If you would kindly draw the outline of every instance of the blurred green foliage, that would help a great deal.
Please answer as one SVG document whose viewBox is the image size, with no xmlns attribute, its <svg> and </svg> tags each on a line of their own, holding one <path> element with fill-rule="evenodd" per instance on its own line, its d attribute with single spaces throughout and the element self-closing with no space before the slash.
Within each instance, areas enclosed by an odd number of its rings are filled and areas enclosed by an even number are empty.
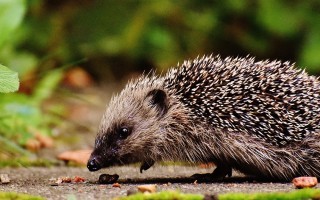
<svg viewBox="0 0 320 200">
<path fill-rule="evenodd" d="M 55 117 L 51 115 L 45 115 L 41 107 L 43 102 L 49 97 L 62 78 L 62 70 L 58 69 L 51 70 L 44 74 L 38 77 L 37 83 L 33 88 L 32 94 L 18 93 L 7 93 L 17 91 L 19 87 L 19 81 L 18 74 L 2 65 L 0 65 L 0 144 L 2 147 L 0 153 L 0 160 L 2 161 L 6 158 L 12 159 L 13 156 L 28 156 L 32 155 L 21 146 L 25 146 L 28 139 L 34 138 L 38 134 L 50 134 L 50 125 L 56 121 Z M 0 0 L 0 28 L 1 32 L 0 43 L 0 51 L 4 59 L 0 59 L 1 62 L 11 61 L 7 63 L 16 67 L 15 68 L 22 76 L 27 73 L 30 73 L 29 69 L 37 67 L 35 63 L 30 64 L 30 56 L 37 60 L 36 56 L 29 52 L 20 52 L 17 48 L 21 42 L 19 39 L 21 35 L 17 34 L 22 22 L 27 6 L 26 1 L 22 0 Z"/>
<path fill-rule="evenodd" d="M 12 157 L 24 156 L 30 157 L 32 154 L 21 147 L 25 147 L 29 139 L 35 138 L 37 134 L 44 135 L 50 135 L 52 127 L 60 122 L 60 119 L 52 113 L 48 112 L 49 108 L 46 108 L 46 114 L 42 108 L 43 103 L 52 93 L 60 80 L 62 76 L 62 71 L 58 71 L 49 73 L 41 78 L 41 79 L 34 89 L 33 94 L 29 95 L 22 93 L 18 93 L 0 94 L 0 144 L 2 147 L 0 151 L 0 160 L 4 163 L 4 159 L 8 158 L 12 161 Z"/>
<path fill-rule="evenodd" d="M 30 0 L 26 1 L 26 6 L 23 6 L 23 0 L 13 0 L 8 9 L 3 13 L 6 24 L 10 24 L 7 29 L 13 29 L 21 19 L 21 15 L 26 9 L 26 15 L 20 27 L 14 33 L 9 35 L 10 38 L 0 50 L 0 59 L 6 66 L 10 66 L 22 76 L 31 70 L 43 71 L 85 59 L 88 60 L 80 65 L 105 81 L 115 80 L 129 72 L 139 70 L 147 70 L 153 67 L 163 70 L 183 60 L 205 54 L 221 54 L 225 56 L 243 56 L 250 54 L 260 59 L 271 59 L 292 60 L 313 73 L 319 73 L 320 59 L 320 2 L 312 0 L 304 1 L 274 0 L 246 0 L 204 1 L 188 0 L 184 1 L 156 0 L 134 0 L 130 1 L 96 0 L 68 0 L 52 1 Z"/>
<path fill-rule="evenodd" d="M 0 46 L 2 46 L 5 41 L 12 36 L 13 31 L 19 26 L 23 18 L 26 8 L 25 1 L 23 0 L 1 0 L 0 3 L 0 27 L 1 33 L 0 42 Z"/>
</svg>

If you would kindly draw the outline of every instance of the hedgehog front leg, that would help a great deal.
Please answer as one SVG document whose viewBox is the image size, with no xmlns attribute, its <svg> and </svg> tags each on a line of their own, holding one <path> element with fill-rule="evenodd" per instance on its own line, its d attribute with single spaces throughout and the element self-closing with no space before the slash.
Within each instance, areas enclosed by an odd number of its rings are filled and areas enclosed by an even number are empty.
<svg viewBox="0 0 320 200">
<path fill-rule="evenodd" d="M 217 165 L 217 166 L 213 172 L 214 173 L 199 174 L 195 174 L 191 176 L 193 178 L 200 181 L 211 181 L 217 179 L 222 179 L 226 177 L 226 176 L 231 177 L 232 175 L 232 168 L 228 166 L 222 165 Z"/>
</svg>

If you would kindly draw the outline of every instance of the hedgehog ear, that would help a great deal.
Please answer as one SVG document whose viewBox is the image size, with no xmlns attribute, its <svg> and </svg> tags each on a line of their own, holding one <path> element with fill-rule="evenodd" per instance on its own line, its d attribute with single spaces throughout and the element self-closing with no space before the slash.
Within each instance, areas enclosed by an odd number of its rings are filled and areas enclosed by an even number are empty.
<svg viewBox="0 0 320 200">
<path fill-rule="evenodd" d="M 146 96 L 146 98 L 150 103 L 151 105 L 157 108 L 158 114 L 157 116 L 160 117 L 167 113 L 168 109 L 168 100 L 167 95 L 164 90 L 158 89 L 153 89 L 155 90 L 151 90 Z"/>
</svg>

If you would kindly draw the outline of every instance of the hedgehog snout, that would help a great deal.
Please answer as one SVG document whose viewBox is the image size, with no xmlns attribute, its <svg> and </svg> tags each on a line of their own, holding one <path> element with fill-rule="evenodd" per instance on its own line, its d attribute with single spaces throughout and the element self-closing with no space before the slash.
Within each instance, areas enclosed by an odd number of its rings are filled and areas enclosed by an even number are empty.
<svg viewBox="0 0 320 200">
<path fill-rule="evenodd" d="M 101 167 L 101 166 L 96 157 L 94 157 L 96 156 L 92 157 L 88 160 L 87 167 L 89 170 L 90 171 L 96 171 L 102 168 Z"/>
</svg>

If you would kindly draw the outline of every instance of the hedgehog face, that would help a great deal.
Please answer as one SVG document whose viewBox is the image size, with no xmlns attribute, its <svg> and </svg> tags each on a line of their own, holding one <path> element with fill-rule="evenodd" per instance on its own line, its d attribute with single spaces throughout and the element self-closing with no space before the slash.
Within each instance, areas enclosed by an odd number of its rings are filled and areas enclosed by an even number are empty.
<svg viewBox="0 0 320 200">
<path fill-rule="evenodd" d="M 155 89 L 143 90 L 126 88 L 117 96 L 112 99 L 103 117 L 99 128 L 99 132 L 96 138 L 94 150 L 92 153 L 87 166 L 90 171 L 95 171 L 105 167 L 117 165 L 123 165 L 138 162 L 142 162 L 141 170 L 144 169 L 148 169 L 154 162 L 156 155 L 150 152 L 158 152 L 156 149 L 158 145 L 156 144 L 161 140 L 161 136 L 163 129 L 161 125 L 160 119 L 166 115 L 168 108 L 167 96 L 163 89 Z"/>
</svg>

